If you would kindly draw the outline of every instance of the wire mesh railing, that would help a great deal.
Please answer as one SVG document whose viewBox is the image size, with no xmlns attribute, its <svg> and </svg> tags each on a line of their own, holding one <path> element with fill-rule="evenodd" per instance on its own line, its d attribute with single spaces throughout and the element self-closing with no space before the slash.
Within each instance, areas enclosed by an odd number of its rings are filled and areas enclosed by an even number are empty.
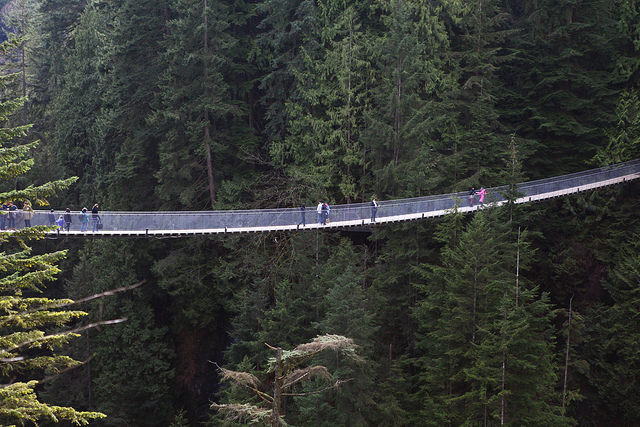
<svg viewBox="0 0 640 427">
<path fill-rule="evenodd" d="M 252 229 L 256 231 L 278 227 L 293 228 L 302 223 L 311 224 L 320 222 L 316 206 L 309 206 L 303 211 L 299 208 L 246 210 L 204 211 L 160 211 L 156 212 L 112 211 L 100 212 L 97 219 L 89 212 L 83 221 L 83 215 L 76 211 L 70 213 L 71 222 L 68 230 L 74 231 L 87 230 L 90 234 L 94 229 L 94 222 L 102 227 L 98 231 L 126 232 L 143 231 L 163 231 L 237 229 Z M 570 174 L 521 183 L 517 187 L 519 196 L 526 199 L 570 189 L 592 186 L 615 179 L 640 174 L 640 159 Z M 461 206 L 469 206 L 469 195 L 466 191 L 379 202 L 375 218 L 382 221 L 390 218 L 434 213 L 451 209 L 457 204 Z M 330 206 L 329 217 L 330 224 L 342 223 L 367 222 L 371 219 L 372 208 L 370 203 L 357 203 Z M 64 211 L 48 211 L 36 210 L 31 221 L 31 225 L 51 225 L 65 215 Z M 493 202 L 505 201 L 507 186 L 487 188 L 487 200 Z M 23 211 L 14 211 L 16 224 L 24 224 Z"/>
</svg>

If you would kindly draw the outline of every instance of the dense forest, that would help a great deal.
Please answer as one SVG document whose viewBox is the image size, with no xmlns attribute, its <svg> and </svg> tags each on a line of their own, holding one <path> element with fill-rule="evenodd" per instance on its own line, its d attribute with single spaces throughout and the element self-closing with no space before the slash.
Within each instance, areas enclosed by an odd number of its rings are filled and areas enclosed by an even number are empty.
<svg viewBox="0 0 640 427">
<path fill-rule="evenodd" d="M 0 66 L 18 77 L 2 88 L 3 99 L 27 100 L 3 125 L 33 127 L 7 145 L 39 140 L 30 172 L 4 183 L 1 191 L 22 191 L 31 185 L 78 177 L 73 185 L 49 199 L 52 208 L 79 210 L 97 203 L 105 210 L 212 210 L 313 206 L 320 199 L 339 204 L 411 197 L 513 183 L 567 173 L 640 157 L 640 1 L 630 0 L 2 0 L 2 37 L 17 41 Z M 91 426 L 240 425 L 262 416 L 256 408 L 270 409 L 276 348 L 289 357 L 318 337 L 349 337 L 352 351 L 309 353 L 309 381 L 295 380 L 277 403 L 283 422 L 298 426 L 456 426 L 460 425 L 567 426 L 637 425 L 640 414 L 640 184 L 629 183 L 536 204 L 484 208 L 475 215 L 451 214 L 443 218 L 350 231 L 291 232 L 168 239 L 55 239 L 33 242 L 33 253 L 67 253 L 58 263 L 61 271 L 44 292 L 46 297 L 77 299 L 140 283 L 136 288 L 80 305 L 86 315 L 73 320 L 74 328 L 118 318 L 125 322 L 88 328 L 64 345 L 66 353 L 83 363 L 56 375 L 36 388 L 40 401 L 107 415 L 92 419 Z M 242 373 L 252 384 L 237 388 L 227 380 Z M 29 380 L 2 373 L 4 383 Z M 39 425 L 55 422 L 44 416 Z"/>
</svg>

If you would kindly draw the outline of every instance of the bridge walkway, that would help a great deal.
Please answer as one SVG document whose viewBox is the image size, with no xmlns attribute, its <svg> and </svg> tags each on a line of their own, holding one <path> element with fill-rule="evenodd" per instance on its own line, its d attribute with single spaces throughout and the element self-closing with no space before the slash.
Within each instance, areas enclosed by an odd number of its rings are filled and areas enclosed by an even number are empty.
<svg viewBox="0 0 640 427">
<path fill-rule="evenodd" d="M 306 226 L 298 225 L 301 219 L 300 208 L 212 211 L 136 212 L 99 212 L 103 228 L 95 233 L 91 231 L 92 225 L 90 220 L 88 232 L 80 232 L 80 214 L 73 211 L 73 223 L 70 231 L 56 231 L 48 233 L 49 238 L 94 238 L 123 237 L 139 238 L 152 237 L 158 238 L 233 233 L 251 233 L 294 230 L 308 231 L 312 230 L 378 226 L 390 223 L 419 220 L 446 215 L 455 207 L 462 212 L 472 212 L 482 208 L 478 203 L 470 206 L 467 192 L 453 193 L 379 202 L 375 225 L 370 220 L 371 208 L 368 203 L 331 206 L 328 225 L 317 224 L 316 206 L 307 207 L 305 212 Z M 640 158 L 632 161 L 586 171 L 518 184 L 519 197 L 515 203 L 529 203 L 568 195 L 622 183 L 640 178 Z M 486 202 L 498 205 L 505 203 L 506 186 L 487 188 Z M 31 225 L 48 225 L 48 211 L 36 211 Z M 65 212 L 54 211 L 56 219 Z"/>
</svg>

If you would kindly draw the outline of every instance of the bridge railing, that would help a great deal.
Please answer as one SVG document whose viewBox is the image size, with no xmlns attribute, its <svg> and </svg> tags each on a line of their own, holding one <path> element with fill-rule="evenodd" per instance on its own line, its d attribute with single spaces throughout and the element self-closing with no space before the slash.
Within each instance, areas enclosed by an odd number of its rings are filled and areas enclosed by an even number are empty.
<svg viewBox="0 0 640 427">
<path fill-rule="evenodd" d="M 278 209 L 210 211 L 128 212 L 105 211 L 99 213 L 104 230 L 116 231 L 173 230 L 197 230 L 247 228 L 262 228 L 297 225 L 302 219 L 302 211 L 298 208 Z M 640 159 L 632 161 L 571 174 L 522 183 L 518 185 L 518 191 L 521 197 L 531 197 L 606 181 L 615 178 L 640 173 Z M 467 192 L 451 193 L 379 202 L 376 218 L 380 219 L 384 218 L 426 214 L 452 209 L 456 205 L 469 206 L 469 196 Z M 340 222 L 351 221 L 355 223 L 371 218 L 371 207 L 369 203 L 356 203 L 352 204 L 331 206 L 329 222 Z M 486 201 L 504 201 L 506 186 L 487 188 Z M 36 211 L 31 225 L 49 225 L 49 211 Z M 319 222 L 315 206 L 308 206 L 304 212 L 306 224 Z M 72 211 L 72 230 L 80 230 L 81 213 Z M 64 214 L 64 211 L 53 211 L 55 219 Z M 93 224 L 90 213 L 88 228 L 90 232 Z M 22 216 L 19 211 L 17 221 L 20 225 Z"/>
</svg>

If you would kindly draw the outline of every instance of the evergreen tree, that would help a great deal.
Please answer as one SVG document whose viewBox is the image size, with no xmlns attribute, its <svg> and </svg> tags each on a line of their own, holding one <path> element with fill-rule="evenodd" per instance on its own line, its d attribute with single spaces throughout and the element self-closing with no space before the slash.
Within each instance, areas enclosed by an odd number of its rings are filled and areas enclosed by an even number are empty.
<svg viewBox="0 0 640 427">
<path fill-rule="evenodd" d="M 547 296 L 540 297 L 536 288 L 529 285 L 516 274 L 517 269 L 526 267 L 526 245 L 519 240 L 517 245 L 510 244 L 508 229 L 496 214 L 496 208 L 477 213 L 462 234 L 458 233 L 455 220 L 446 221 L 440 233 L 445 243 L 440 264 L 422 270 L 421 276 L 426 280 L 419 287 L 423 296 L 415 311 L 418 329 L 415 361 L 420 369 L 417 380 L 422 387 L 416 391 L 414 402 L 421 402 L 421 414 L 435 423 L 502 423 L 514 425 L 539 425 L 568 423 L 559 416 L 559 409 L 553 406 L 555 375 L 552 350 L 551 317 L 552 313 Z"/>
<path fill-rule="evenodd" d="M 67 202 L 91 204 L 105 188 L 104 172 L 111 169 L 113 165 L 109 151 L 103 142 L 102 131 L 99 121 L 100 112 L 104 107 L 104 77 L 108 67 L 104 59 L 104 36 L 107 32 L 106 24 L 108 20 L 103 9 L 95 6 L 86 9 L 82 14 L 71 38 L 72 42 L 63 58 L 64 71 L 56 72 L 57 76 L 61 81 L 58 87 L 48 93 L 52 98 L 50 105 L 52 125 L 50 130 L 52 149 L 55 154 L 57 163 L 64 173 L 81 177 L 74 195 L 65 197 Z"/>
<path fill-rule="evenodd" d="M 140 256 L 140 242 L 104 241 L 91 241 L 79 253 L 80 260 L 67 289 L 71 295 L 86 295 L 89 291 L 96 294 L 113 289 L 115 283 L 119 286 L 127 286 L 146 280 L 146 284 L 132 291 L 115 296 L 107 301 L 90 302 L 92 321 L 98 321 L 104 318 L 126 318 L 127 322 L 88 336 L 85 343 L 77 348 L 76 352 L 86 358 L 92 358 L 89 372 L 90 394 L 85 393 L 86 405 L 97 408 L 108 415 L 105 425 L 120 425 L 124 424 L 147 425 L 165 424 L 173 416 L 171 384 L 175 379 L 173 364 L 174 352 L 170 345 L 165 317 L 167 312 L 154 309 L 163 299 L 154 288 L 155 283 L 149 273 L 149 258 Z M 70 385 L 71 390 L 82 385 Z"/>
<path fill-rule="evenodd" d="M 240 139 L 235 144 L 234 118 L 240 116 L 242 111 L 229 89 L 227 81 L 233 62 L 230 52 L 236 42 L 229 31 L 231 15 L 225 2 L 217 0 L 202 1 L 188 0 L 176 0 L 172 5 L 162 60 L 166 67 L 161 75 L 160 84 L 161 92 L 151 122 L 163 132 L 158 152 L 160 164 L 156 176 L 158 183 L 156 193 L 167 205 L 175 205 L 175 201 L 194 209 L 213 208 L 217 202 L 217 195 L 224 181 L 233 179 L 240 162 L 237 153 L 253 151 L 242 146 L 247 140 Z"/>
<path fill-rule="evenodd" d="M 496 72 L 510 62 L 512 58 L 511 51 L 504 48 L 505 41 L 517 31 L 508 25 L 509 15 L 502 10 L 502 2 L 491 0 L 479 0 L 452 11 L 452 17 L 457 18 L 459 23 L 453 27 L 452 45 L 448 54 L 455 65 L 452 73 L 457 83 L 449 101 L 455 104 L 452 113 L 455 118 L 453 132 L 449 131 L 446 137 L 454 146 L 454 151 L 447 163 L 454 175 L 449 177 L 455 182 L 464 178 L 468 186 L 491 185 L 497 182 L 504 159 L 508 157 L 508 147 L 511 140 L 510 131 L 503 122 L 498 107 L 504 84 Z M 521 147 L 521 155 L 526 152 Z"/>
<path fill-rule="evenodd" d="M 362 259 L 347 242 L 343 241 L 335 249 L 327 266 L 326 277 L 332 277 L 327 284 L 330 288 L 325 295 L 325 303 L 326 311 L 318 326 L 320 333 L 327 334 L 350 335 L 359 348 L 358 352 L 367 362 L 355 364 L 342 357 L 323 357 L 320 362 L 336 377 L 350 379 L 338 389 L 321 394 L 295 398 L 296 405 L 301 409 L 297 424 L 318 426 L 343 425 L 359 426 L 390 423 L 383 416 L 376 402 L 384 397 L 374 382 L 376 374 L 374 363 L 370 361 L 374 351 L 372 343 L 378 328 L 373 323 L 373 299 L 368 296 L 370 289 L 367 285 L 360 265 L 354 265 L 349 260 Z"/>
<path fill-rule="evenodd" d="M 640 157 L 640 135 L 638 131 L 640 124 L 640 100 L 638 89 L 633 88 L 626 91 L 621 94 L 616 110 L 617 123 L 615 128 L 607 132 L 609 141 L 607 147 L 599 151 L 595 158 L 598 163 L 606 165 L 634 159 Z"/>
<path fill-rule="evenodd" d="M 161 55 L 161 44 L 166 28 L 163 3 L 156 1 L 116 0 L 93 8 L 103 10 L 103 14 L 111 24 L 105 34 L 105 61 L 109 71 L 102 83 L 104 90 L 102 97 L 103 106 L 97 119 L 100 131 L 98 150 L 105 152 L 108 163 L 95 171 L 108 187 L 108 199 L 104 198 L 102 203 L 116 209 L 143 210 L 157 208 L 153 192 L 156 182 L 154 175 L 158 167 L 158 132 L 149 126 L 147 121 L 152 109 L 152 104 L 158 91 L 158 76 L 165 68 Z"/>
<path fill-rule="evenodd" d="M 322 381 L 326 386 L 314 390 L 309 393 L 318 393 L 333 388 L 339 387 L 343 380 L 334 377 L 328 373 L 326 367 L 319 365 L 304 366 L 317 355 L 327 350 L 331 350 L 357 361 L 361 360 L 356 351 L 357 347 L 351 339 L 336 335 L 323 335 L 317 337 L 308 343 L 299 345 L 291 351 L 285 351 L 281 348 L 268 345 L 270 349 L 276 352 L 276 356 L 270 358 L 267 373 L 269 381 L 262 381 L 251 373 L 234 371 L 220 368 L 223 380 L 250 390 L 263 401 L 261 406 L 249 404 L 213 404 L 212 408 L 222 412 L 228 420 L 275 426 L 287 425 L 283 419 L 282 409 L 283 397 L 293 395 L 304 395 L 308 393 L 294 393 L 295 389 L 301 384 L 318 379 Z M 273 392 L 268 391 L 269 384 L 273 386 Z M 268 404 L 268 408 L 263 408 L 264 403 Z"/>
<path fill-rule="evenodd" d="M 365 4 L 345 5 L 340 2 L 327 1 L 318 3 L 317 25 L 313 27 L 312 42 L 301 47 L 301 63 L 294 69 L 295 92 L 286 106 L 290 119 L 287 136 L 281 144 L 274 143 L 272 151 L 281 162 L 285 160 L 288 180 L 296 184 L 296 193 L 301 192 L 312 197 L 320 197 L 324 194 L 330 194 L 348 202 L 355 200 L 364 200 L 362 177 L 365 165 L 360 135 L 368 102 L 368 77 L 371 73 L 367 47 L 369 42 L 359 17 L 367 12 L 361 9 Z"/>
<path fill-rule="evenodd" d="M 61 348 L 72 338 L 77 336 L 77 331 L 70 328 L 69 324 L 88 313 L 67 308 L 74 302 L 67 299 L 53 299 L 42 295 L 47 283 L 53 281 L 60 271 L 56 264 L 66 255 L 66 251 L 38 254 L 34 254 L 26 242 L 42 238 L 45 227 L 35 227 L 0 235 L 3 250 L 0 259 L 2 274 L 0 278 L 1 299 L 0 322 L 2 333 L 0 340 L 0 349 L 2 365 L 1 376 L 3 384 L 0 393 L 0 422 L 4 425 L 35 423 L 42 421 L 65 421 L 77 424 L 87 424 L 90 420 L 105 417 L 102 413 L 77 411 L 72 408 L 47 404 L 40 401 L 35 390 L 38 384 L 37 378 L 55 375 L 68 368 L 75 366 L 79 363 L 62 353 Z M 30 185 L 25 188 L 10 188 L 6 182 L 28 171 L 34 163 L 28 156 L 38 143 L 15 144 L 16 140 L 26 136 L 29 125 L 15 127 L 3 127 L 0 133 L 0 162 L 3 166 L 0 178 L 3 182 L 0 197 L 3 203 L 9 201 L 29 201 L 42 204 L 56 192 L 66 189 L 74 182 L 75 178 L 50 182 L 42 185 Z M 0 102 L 0 121 L 6 124 L 11 114 L 22 107 L 25 99 L 11 99 Z M 14 76 L 0 76 L 0 87 L 4 88 Z M 9 46 L 4 44 L 1 49 L 5 54 Z"/>
<path fill-rule="evenodd" d="M 537 142 L 537 154 L 526 161 L 527 169 L 536 174 L 534 178 L 577 170 L 603 146 L 604 137 L 603 130 L 613 126 L 615 107 L 621 84 L 629 74 L 616 71 L 624 42 L 618 27 L 619 3 L 604 0 L 592 1 L 567 1 L 563 2 L 523 0 L 510 3 L 510 12 L 521 31 L 513 39 L 518 55 L 513 67 L 507 65 L 503 70 L 510 96 L 505 101 L 506 114 L 514 125 L 518 135 Z M 542 151 L 553 155 L 541 156 Z"/>
<path fill-rule="evenodd" d="M 640 386 L 637 373 L 640 366 L 637 337 L 638 325 L 637 309 L 640 302 L 638 292 L 640 281 L 639 259 L 640 247 L 638 240 L 639 235 L 637 229 L 630 233 L 627 241 L 619 248 L 616 261 L 608 273 L 605 286 L 612 301 L 612 305 L 601 305 L 593 307 L 585 317 L 593 319 L 593 325 L 582 346 L 581 353 L 589 361 L 588 370 L 584 371 L 589 386 L 594 389 L 593 400 L 596 404 L 589 414 L 595 424 L 600 423 L 633 424 L 638 417 L 640 409 L 633 397 Z M 579 406 L 574 411 L 586 409 Z"/>
<path fill-rule="evenodd" d="M 366 164 L 372 175 L 372 182 L 368 184 L 381 198 L 425 194 L 443 181 L 436 177 L 435 166 L 440 159 L 435 154 L 436 141 L 446 126 L 444 115 L 448 113 L 443 106 L 429 99 L 439 100 L 443 93 L 451 88 L 441 61 L 442 50 L 448 45 L 448 39 L 441 16 L 443 5 L 439 2 L 428 3 L 405 0 L 391 0 L 376 3 L 375 9 L 381 16 L 374 33 L 375 37 L 371 42 L 373 69 L 370 106 L 367 110 L 365 127 L 362 132 Z"/>
</svg>

